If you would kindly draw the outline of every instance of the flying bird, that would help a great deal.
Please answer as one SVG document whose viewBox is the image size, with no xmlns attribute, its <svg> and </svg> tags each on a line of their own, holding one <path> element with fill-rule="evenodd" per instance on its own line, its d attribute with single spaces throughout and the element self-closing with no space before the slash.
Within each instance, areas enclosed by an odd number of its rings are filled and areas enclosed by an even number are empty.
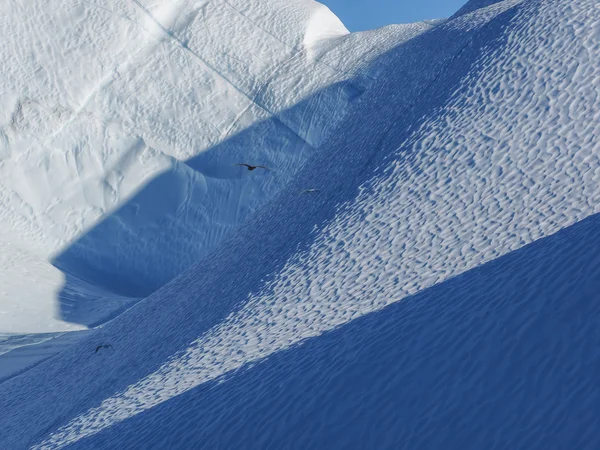
<svg viewBox="0 0 600 450">
<path fill-rule="evenodd" d="M 304 190 L 299 192 L 299 194 L 316 193 L 321 191 L 318 189 L 306 189 Z"/>
<path fill-rule="evenodd" d="M 250 171 L 256 170 L 254 169 L 260 168 L 268 170 L 270 170 L 268 167 L 260 165 L 253 165 L 242 163 L 240 164 L 233 164 L 236 166 L 241 166 L 248 167 L 246 168 Z"/>
<path fill-rule="evenodd" d="M 103 345 L 98 345 L 95 350 L 95 353 L 98 353 L 99 350 L 104 349 L 109 349 L 109 348 L 114 350 L 114 348 L 109 344 L 101 344 Z"/>
</svg>

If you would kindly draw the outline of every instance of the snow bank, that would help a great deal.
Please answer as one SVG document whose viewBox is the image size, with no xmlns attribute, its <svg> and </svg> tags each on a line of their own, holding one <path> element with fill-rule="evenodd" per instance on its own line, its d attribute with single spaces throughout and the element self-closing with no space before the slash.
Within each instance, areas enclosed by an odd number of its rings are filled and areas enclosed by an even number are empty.
<svg viewBox="0 0 600 450">
<path fill-rule="evenodd" d="M 0 385 L 0 446 L 9 448 L 118 447 L 253 445 L 341 446 L 345 435 L 366 446 L 430 448 L 454 441 L 456 448 L 533 447 L 540 442 L 596 447 L 600 440 L 592 395 L 596 391 L 597 287 L 595 246 L 585 246 L 597 230 L 599 202 L 600 68 L 600 15 L 594 1 L 562 2 L 532 0 L 500 2 L 445 22 L 388 52 L 379 78 L 351 109 L 338 129 L 271 203 L 203 260 L 85 340 L 52 359 Z M 94 353 L 97 344 L 109 342 L 115 352 Z M 308 363 L 295 371 L 288 368 L 297 358 Z M 376 339 L 380 330 L 394 345 Z M 304 189 L 317 189 L 311 195 L 298 195 Z M 354 338 L 369 352 L 351 345 Z"/>
</svg>

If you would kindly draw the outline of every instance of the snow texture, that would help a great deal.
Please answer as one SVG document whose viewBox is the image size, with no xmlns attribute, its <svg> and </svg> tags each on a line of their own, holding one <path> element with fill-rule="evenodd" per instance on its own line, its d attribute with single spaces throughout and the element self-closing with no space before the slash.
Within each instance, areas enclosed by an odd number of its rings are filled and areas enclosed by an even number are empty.
<svg viewBox="0 0 600 450">
<path fill-rule="evenodd" d="M 344 117 L 346 108 L 368 88 L 383 66 L 369 63 L 380 53 L 434 26 L 425 23 L 348 36 L 347 30 L 327 8 L 311 0 L 294 1 L 186 0 L 169 1 L 127 0 L 37 0 L 28 2 L 3 2 L 0 6 L 0 31 L 6 51 L 0 54 L 0 248 L 0 331 L 10 333 L 55 332 L 82 329 L 115 316 L 125 302 L 146 296 L 205 255 L 278 191 Z M 250 173 L 235 163 L 267 164 L 273 170 Z"/>
<path fill-rule="evenodd" d="M 192 267 L 91 335 L 51 359 L 0 384 L 0 448 L 411 448 L 596 448 L 600 447 L 599 391 L 597 386 L 600 304 L 598 296 L 600 211 L 600 9 L 594 0 L 507 0 L 473 2 L 457 15 L 382 52 L 371 65 L 379 75 L 356 101 L 287 185 L 269 203 Z"/>
</svg>

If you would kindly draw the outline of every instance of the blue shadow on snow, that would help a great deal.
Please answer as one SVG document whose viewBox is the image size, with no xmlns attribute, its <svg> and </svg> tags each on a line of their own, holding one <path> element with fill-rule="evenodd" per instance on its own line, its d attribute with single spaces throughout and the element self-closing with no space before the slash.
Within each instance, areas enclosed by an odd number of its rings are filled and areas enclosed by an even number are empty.
<svg viewBox="0 0 600 450">
<path fill-rule="evenodd" d="M 234 373 L 225 380 L 207 383 L 78 443 L 70 448 L 270 449 L 293 448 L 434 449 L 501 449 L 600 448 L 600 385 L 597 380 L 600 369 L 600 215 L 596 215 L 573 226 L 416 295 L 286 351 L 274 354 L 254 367 Z"/>
</svg>

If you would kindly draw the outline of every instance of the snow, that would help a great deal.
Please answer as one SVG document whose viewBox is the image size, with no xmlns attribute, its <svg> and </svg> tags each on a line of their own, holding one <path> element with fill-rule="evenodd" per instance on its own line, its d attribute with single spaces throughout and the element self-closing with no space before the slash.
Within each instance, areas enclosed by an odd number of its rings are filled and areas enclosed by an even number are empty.
<svg viewBox="0 0 600 450">
<path fill-rule="evenodd" d="M 38 333 L 23 335 L 0 334 L 0 347 L 3 351 L 0 354 L 0 382 L 25 371 L 31 367 L 50 357 L 51 357 L 67 348 L 79 340 L 94 332 L 92 330 L 75 331 L 52 333 Z"/>
<path fill-rule="evenodd" d="M 328 132 L 311 131 L 325 120 L 297 120 L 309 107 L 316 117 L 329 117 L 337 102 L 318 110 L 320 93 L 307 95 L 298 108 L 287 105 L 271 125 L 312 144 L 302 168 L 262 196 L 265 206 L 212 247 L 212 253 L 83 340 L 50 359 L 0 384 L 0 447 L 7 448 L 241 448 L 347 448 L 504 448 L 599 447 L 599 420 L 596 412 L 600 307 L 598 303 L 599 158 L 600 114 L 600 11 L 594 1 L 510 0 L 472 2 L 451 20 L 424 25 L 404 40 L 389 30 L 363 37 L 387 40 L 384 33 L 392 33 L 401 43 L 371 47 L 383 50 L 366 67 L 356 68 L 361 97 L 341 103 L 344 114 Z M 104 222 L 140 213 L 140 223 L 154 220 L 151 198 L 171 186 L 193 165 L 177 162 Z M 328 41 L 313 47 L 312 61 L 343 61 L 344 50 Z M 92 232 L 78 239 L 84 248 L 100 252 Z M 286 71 L 281 86 L 295 86 L 301 72 Z M 200 158 L 216 173 L 225 159 Z M 342 35 L 337 42 L 353 45 L 360 37 Z M 250 134 L 240 133 L 242 140 L 226 139 L 239 147 Z M 262 172 L 265 185 L 278 175 Z M 105 343 L 114 351 L 94 351 Z"/>
<path fill-rule="evenodd" d="M 10 256 L 4 254 L 0 282 L 0 331 L 13 333 L 52 332 L 80 329 L 110 319 L 127 301 L 148 295 L 208 253 L 281 188 L 315 150 L 343 116 L 348 104 L 361 95 L 377 75 L 365 69 L 374 52 L 382 51 L 432 27 L 428 24 L 384 30 L 386 44 L 381 45 L 380 33 L 364 33 L 345 39 L 348 33 L 339 20 L 323 5 L 307 0 L 290 3 L 278 0 L 244 1 L 102 1 L 42 0 L 24 3 L 4 1 L 0 8 L 0 27 L 6 50 L 0 57 L 0 239 L 11 246 Z M 241 162 L 260 163 L 274 167 L 270 173 L 248 173 L 232 164 Z M 21 273 L 40 274 L 35 283 Z M 76 315 L 72 312 L 73 294 L 78 298 Z"/>
</svg>

